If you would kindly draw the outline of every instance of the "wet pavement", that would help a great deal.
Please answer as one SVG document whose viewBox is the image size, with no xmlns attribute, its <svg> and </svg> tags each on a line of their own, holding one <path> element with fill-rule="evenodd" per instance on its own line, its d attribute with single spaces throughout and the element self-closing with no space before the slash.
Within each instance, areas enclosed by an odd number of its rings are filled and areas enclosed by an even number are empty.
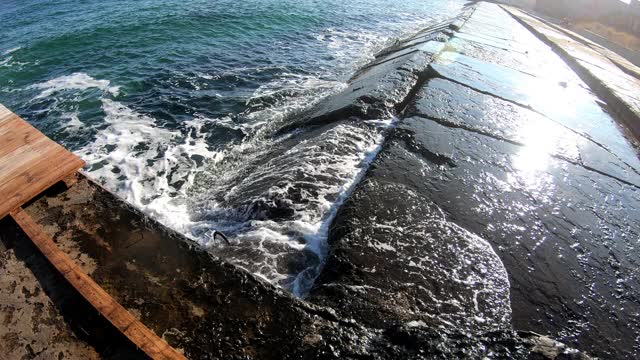
<svg viewBox="0 0 640 360">
<path fill-rule="evenodd" d="M 572 353 L 569 348 L 548 338 L 526 333 L 517 334 L 509 327 L 508 299 L 503 267 L 493 259 L 487 245 L 479 246 L 473 242 L 474 236 L 451 224 L 432 222 L 426 229 L 440 229 L 440 239 L 449 234 L 457 234 L 456 247 L 450 247 L 448 254 L 461 251 L 487 257 L 487 268 L 453 260 L 461 276 L 476 275 L 446 289 L 439 289 L 439 280 L 434 277 L 431 290 L 440 295 L 453 288 L 463 291 L 454 298 L 439 302 L 421 302 L 416 309 L 451 313 L 439 324 L 408 309 L 405 302 L 396 307 L 397 311 L 388 313 L 394 321 L 361 321 L 360 316 L 376 317 L 375 308 L 354 315 L 337 313 L 333 309 L 301 300 L 255 276 L 204 251 L 195 244 L 148 218 L 83 176 L 78 181 L 71 189 L 59 184 L 26 206 L 25 210 L 87 274 L 136 317 L 176 349 L 191 359 L 347 359 L 447 358 L 477 357 L 489 354 L 499 357 L 527 358 L 551 354 Z M 138 350 L 87 303 L 54 269 L 10 219 L 6 217 L 1 224 L 0 269 L 4 270 L 0 288 L 0 312 L 4 326 L 0 343 L 9 359 L 55 358 L 62 359 L 145 359 L 146 355 Z M 480 316 L 471 320 L 456 316 L 463 308 L 488 317 L 486 322 Z M 488 285 L 500 289 L 498 293 L 482 292 Z M 445 268 L 428 273 L 447 275 Z M 448 326 L 453 323 L 464 325 L 464 330 Z M 421 264 L 427 270 L 429 258 L 425 258 Z M 499 319 L 500 326 L 493 326 L 492 319 Z M 497 275 L 488 277 L 482 275 L 495 271 Z M 470 281 L 478 283 L 465 291 Z M 467 325 L 474 326 L 470 333 Z"/>
<path fill-rule="evenodd" d="M 547 334 L 570 345 L 602 358 L 637 358 L 640 354 L 640 284 L 638 280 L 640 225 L 640 164 L 637 147 L 614 117 L 612 107 L 597 96 L 554 51 L 496 5 L 482 3 L 430 66 L 430 77 L 407 108 L 360 185 L 338 214 L 330 235 L 330 256 L 310 299 L 336 308 L 339 313 L 358 314 L 363 308 L 377 316 L 362 315 L 362 321 L 374 323 L 395 320 L 394 307 L 407 307 L 415 311 L 410 315 L 435 327 L 447 322 L 472 333 L 500 327 L 507 318 L 516 330 L 527 330 Z M 446 286 L 463 282 L 468 286 L 465 290 L 493 296 L 470 296 L 475 306 L 466 305 L 464 292 Z M 502 273 L 508 278 L 509 288 L 503 287 Z M 442 299 L 455 299 L 455 307 Z"/>
</svg>

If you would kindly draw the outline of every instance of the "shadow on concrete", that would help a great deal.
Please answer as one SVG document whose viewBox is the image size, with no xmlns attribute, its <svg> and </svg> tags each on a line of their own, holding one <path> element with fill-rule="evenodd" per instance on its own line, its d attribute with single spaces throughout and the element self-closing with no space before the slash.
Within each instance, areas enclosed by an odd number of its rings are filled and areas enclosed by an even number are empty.
<svg viewBox="0 0 640 360">
<path fill-rule="evenodd" d="M 124 336 L 87 301 L 81 295 L 55 268 L 24 233 L 10 216 L 0 220 L 0 228 L 4 229 L 0 234 L 0 245 L 7 249 L 13 249 L 17 259 L 25 263 L 34 275 L 42 288 L 76 336 L 94 348 L 103 359 L 148 359 L 148 357 Z"/>
</svg>

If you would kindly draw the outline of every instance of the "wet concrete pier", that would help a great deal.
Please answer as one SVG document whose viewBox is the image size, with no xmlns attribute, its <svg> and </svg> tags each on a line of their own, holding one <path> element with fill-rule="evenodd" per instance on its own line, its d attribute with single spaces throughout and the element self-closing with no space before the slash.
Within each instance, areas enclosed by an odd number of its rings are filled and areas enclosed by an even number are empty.
<svg viewBox="0 0 640 360">
<path fill-rule="evenodd" d="M 211 254 L 138 212 L 81 174 L 73 187 L 56 186 L 25 206 L 25 211 L 105 290 L 165 341 L 192 359 L 403 358 L 587 358 L 587 354 L 604 358 L 637 358 L 640 354 L 640 243 L 640 160 L 626 114 L 612 96 L 632 102 L 640 91 L 640 82 L 626 77 L 603 97 L 565 55 L 532 28 L 523 24 L 524 13 L 509 12 L 494 4 L 479 2 L 453 18 L 425 30 L 388 48 L 351 80 L 350 87 L 295 118 L 282 132 L 297 130 L 303 140 L 343 123 L 357 123 L 393 116 L 396 120 L 377 156 L 336 217 L 329 234 L 326 262 L 314 284 L 302 300 Z M 141 358 L 145 356 L 95 313 L 60 279 L 14 223 L 6 218 L 0 225 L 0 301 L 0 350 L 11 358 Z M 595 51 L 590 55 L 610 62 L 611 54 Z M 632 65 L 624 64 L 627 75 L 637 70 Z"/>
<path fill-rule="evenodd" d="M 430 76 L 404 111 L 401 119 L 358 189 L 341 210 L 330 237 L 333 252 L 311 298 L 351 315 L 366 309 L 361 321 L 379 321 L 369 313 L 384 315 L 400 303 L 429 316 L 432 327 L 444 321 L 472 329 L 510 321 L 514 328 L 547 334 L 590 353 L 605 358 L 637 358 L 639 349 L 640 290 L 637 276 L 640 232 L 640 165 L 636 144 L 615 119 L 616 109 L 598 97 L 559 55 L 497 5 L 481 4 L 429 66 Z M 471 307 L 458 299 L 452 307 L 450 293 L 439 293 L 441 283 L 469 282 L 468 291 L 476 293 Z M 500 282 L 501 270 L 496 268 L 485 240 L 503 262 L 509 281 L 508 289 Z M 640 88 L 638 81 L 626 83 L 626 93 L 637 94 Z M 500 293 L 510 298 L 510 315 L 500 308 L 505 302 Z M 419 308 L 427 303 L 428 312 Z"/>
</svg>

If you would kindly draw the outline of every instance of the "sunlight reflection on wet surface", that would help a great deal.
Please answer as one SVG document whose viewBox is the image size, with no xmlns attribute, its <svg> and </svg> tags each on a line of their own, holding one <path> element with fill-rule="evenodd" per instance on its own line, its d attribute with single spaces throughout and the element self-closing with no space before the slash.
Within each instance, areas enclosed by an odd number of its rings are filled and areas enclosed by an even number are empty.
<svg viewBox="0 0 640 360">
<path fill-rule="evenodd" d="M 529 123 L 522 128 L 521 134 L 524 144 L 522 148 L 513 158 L 512 162 L 514 167 L 519 173 L 527 175 L 527 177 L 533 176 L 537 173 L 546 169 L 551 159 L 551 154 L 555 147 L 557 139 L 549 134 L 547 128 L 535 123 Z"/>
<path fill-rule="evenodd" d="M 553 185 L 546 172 L 549 168 L 555 157 L 579 159 L 578 148 L 581 138 L 576 136 L 554 122 L 548 121 L 529 121 L 520 128 L 516 136 L 523 146 L 512 158 L 512 166 L 516 173 L 509 175 L 509 182 L 513 184 L 515 180 L 522 182 L 527 189 L 537 192 L 547 189 Z M 563 84 L 553 86 L 549 83 L 536 81 L 521 85 L 521 90 L 532 104 L 543 104 L 545 108 L 552 112 L 564 114 L 568 116 L 575 116 L 580 113 L 580 102 L 568 105 L 567 95 L 574 99 L 581 97 L 583 90 Z"/>
<path fill-rule="evenodd" d="M 611 106 L 604 103 L 559 56 L 528 32 L 502 31 L 503 23 L 488 17 L 474 16 L 431 66 L 438 79 L 431 80 L 421 93 L 413 114 L 417 117 L 409 124 L 407 120 L 399 127 L 409 129 L 426 154 L 441 154 L 452 157 L 454 166 L 431 167 L 428 178 L 412 181 L 425 191 L 446 213 L 455 214 L 456 223 L 488 239 L 509 271 L 514 323 L 522 327 L 542 329 L 608 358 L 636 358 L 639 341 L 637 324 L 638 312 L 637 254 L 640 165 L 636 148 L 625 137 L 611 112 Z M 413 166 L 405 156 L 401 169 L 409 169 Z M 434 120 L 438 124 L 424 124 L 424 118 Z"/>
</svg>

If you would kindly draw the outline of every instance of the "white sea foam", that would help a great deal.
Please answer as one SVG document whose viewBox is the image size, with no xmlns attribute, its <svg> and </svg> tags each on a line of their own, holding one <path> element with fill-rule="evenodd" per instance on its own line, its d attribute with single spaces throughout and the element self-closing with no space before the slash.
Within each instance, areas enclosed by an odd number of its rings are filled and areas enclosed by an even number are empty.
<svg viewBox="0 0 640 360">
<path fill-rule="evenodd" d="M 61 92 L 100 89 L 104 120 L 92 143 L 76 151 L 88 162 L 87 172 L 126 200 L 168 226 L 195 240 L 212 251 L 272 282 L 283 286 L 302 296 L 310 287 L 324 261 L 329 227 L 343 201 L 348 197 L 380 149 L 386 130 L 394 125 L 393 119 L 341 123 L 304 141 L 294 142 L 299 133 L 294 132 L 274 138 L 274 133 L 290 115 L 311 105 L 331 93 L 343 89 L 346 85 L 332 76 L 284 73 L 258 88 L 247 102 L 248 109 L 240 123 L 229 118 L 209 119 L 198 117 L 182 123 L 178 129 L 168 129 L 157 126 L 156 120 L 117 100 L 119 88 L 107 80 L 100 80 L 83 73 L 74 73 L 31 86 L 40 91 L 35 100 L 57 95 Z M 354 35 L 331 29 L 325 33 L 328 46 L 343 64 L 338 64 L 339 71 L 352 72 L 390 40 L 372 32 Z M 281 220 L 253 218 L 242 212 L 247 203 L 279 198 L 292 203 L 293 215 Z M 246 138 L 239 143 L 231 143 L 216 151 L 209 150 L 202 127 L 209 123 L 242 131 Z M 213 239 L 214 230 L 227 232 L 235 246 L 225 247 Z M 68 117 L 70 126 L 80 127 L 82 122 L 74 115 Z M 287 264 L 300 257 L 307 259 L 291 270 Z M 284 150 L 272 157 L 266 155 L 279 147 Z M 290 192 L 299 193 L 299 199 L 293 200 L 288 198 Z M 230 206 L 223 199 L 241 199 Z M 213 75 L 202 74 L 202 79 L 211 80 Z M 195 161 L 193 155 L 202 156 L 203 162 Z"/>
<path fill-rule="evenodd" d="M 10 61 L 12 60 L 12 56 L 10 56 L 4 59 L 5 60 L 0 60 L 0 66 L 8 66 Z"/>
<path fill-rule="evenodd" d="M 75 151 L 87 162 L 88 173 L 129 202 L 174 229 L 188 233 L 190 220 L 186 200 L 186 192 L 193 180 L 196 173 L 202 170 L 191 156 L 198 155 L 206 159 L 215 159 L 217 153 L 209 150 L 202 134 L 202 125 L 210 120 L 202 118 L 195 118 L 184 123 L 181 129 L 171 130 L 157 126 L 154 118 L 139 113 L 113 98 L 118 92 L 118 87 L 112 86 L 108 80 L 98 80 L 84 73 L 77 73 L 67 76 L 62 76 L 30 87 L 42 90 L 34 100 L 50 96 L 61 90 L 74 90 L 78 91 L 94 88 L 102 90 L 101 102 L 107 127 L 97 132 L 93 142 Z M 77 112 L 63 113 L 62 117 L 68 119 L 68 131 L 77 131 L 86 126 L 79 120 Z"/>
<path fill-rule="evenodd" d="M 13 65 L 14 63 L 12 62 L 13 58 L 14 57 L 10 55 L 21 48 L 22 47 L 14 47 L 16 48 L 9 49 L 2 52 L 1 56 L 6 56 L 6 58 L 0 60 L 0 67 L 9 67 Z"/>
<path fill-rule="evenodd" d="M 77 131 L 84 127 L 84 124 L 80 121 L 78 115 L 80 115 L 76 112 L 72 112 L 74 113 L 66 113 L 62 115 L 63 120 L 64 119 L 68 119 L 68 122 L 66 123 L 67 127 L 64 131 Z"/>
<path fill-rule="evenodd" d="M 361 146 L 355 153 L 345 159 L 338 160 L 339 167 L 342 171 L 343 183 L 332 189 L 335 193 L 328 191 L 321 195 L 325 198 L 324 213 L 318 215 L 319 221 L 312 223 L 310 228 L 311 232 L 304 237 L 308 242 L 308 248 L 320 258 L 321 264 L 309 268 L 297 275 L 291 288 L 292 292 L 299 296 L 304 296 L 313 284 L 321 269 L 327 250 L 327 240 L 330 226 L 343 203 L 351 194 L 357 185 L 364 176 L 369 166 L 381 150 L 386 132 L 397 123 L 397 119 L 394 118 L 379 122 L 380 128 L 373 141 L 368 142 L 362 141 Z M 316 170 L 320 175 L 332 169 L 320 168 Z M 327 201 L 327 198 L 333 198 L 333 201 Z M 306 275 L 310 271 L 312 276 Z"/>
<path fill-rule="evenodd" d="M 10 55 L 5 58 L 1 60 L 0 61 L 0 67 L 11 68 L 17 68 L 18 71 L 27 65 L 31 65 L 32 64 L 36 65 L 40 62 L 37 60 L 32 63 L 17 61 L 14 59 L 13 55 Z M 12 89 L 8 91 L 16 91 L 19 89 Z M 7 89 L 2 89 L 5 90 Z"/>
<path fill-rule="evenodd" d="M 109 80 L 97 80 L 90 76 L 84 73 L 72 73 L 74 74 L 62 76 L 40 83 L 30 86 L 30 88 L 38 89 L 42 90 L 40 94 L 36 96 L 36 99 L 47 97 L 57 92 L 64 90 L 82 90 L 92 88 L 97 88 L 109 93 L 114 96 L 117 96 L 120 88 L 116 86 L 111 86 Z"/>
<path fill-rule="evenodd" d="M 2 56 L 10 55 L 16 51 L 20 50 L 22 48 L 19 46 L 17 47 L 16 47 L 6 50 L 2 52 Z"/>
<path fill-rule="evenodd" d="M 294 294 L 302 296 L 309 289 L 320 269 L 327 250 L 326 241 L 330 225 L 343 201 L 348 197 L 380 149 L 385 131 L 394 124 L 393 119 L 376 122 L 371 126 L 355 122 L 342 123 L 289 147 L 282 145 L 282 151 L 252 158 L 228 159 L 221 164 L 214 164 L 205 174 L 207 179 L 194 187 L 203 190 L 193 197 L 193 211 L 197 219 L 192 230 L 201 244 L 220 255 L 274 283 L 290 289 Z M 278 198 L 295 212 L 289 217 L 281 220 L 263 219 L 247 216 L 244 210 L 237 211 L 237 204 L 267 202 Z M 287 273 L 287 267 L 281 264 L 297 257 L 301 252 L 308 261 L 297 274 Z M 213 236 L 213 228 L 233 234 L 234 247 L 221 246 Z M 252 168 L 248 174 L 242 166 L 238 166 L 239 161 Z M 274 142 L 267 148 L 279 148 L 281 144 Z M 280 142 L 288 142 L 291 138 L 285 137 Z M 252 160 L 257 166 L 251 166 Z"/>
<path fill-rule="evenodd" d="M 199 155 L 205 158 L 215 158 L 216 153 L 207 148 L 201 129 L 202 124 L 197 118 L 186 124 L 186 134 L 156 126 L 154 119 L 136 112 L 130 108 L 114 100 L 102 98 L 102 107 L 105 113 L 105 121 L 110 125 L 97 134 L 94 142 L 77 152 L 87 161 L 89 173 L 101 181 L 128 201 L 176 230 L 187 231 L 190 221 L 186 201 L 186 192 L 199 168 L 191 155 Z M 178 190 L 174 184 L 184 181 L 183 185 Z"/>
</svg>

